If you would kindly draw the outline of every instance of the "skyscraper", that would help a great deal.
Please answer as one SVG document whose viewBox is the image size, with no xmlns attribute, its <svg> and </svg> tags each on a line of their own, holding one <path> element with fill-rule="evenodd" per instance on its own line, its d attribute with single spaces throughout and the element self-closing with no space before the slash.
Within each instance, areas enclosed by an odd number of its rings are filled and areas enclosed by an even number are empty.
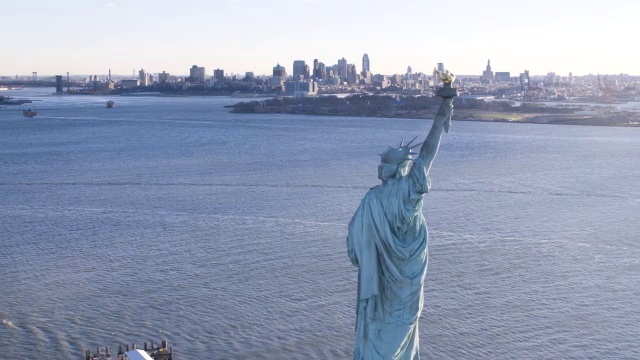
<svg viewBox="0 0 640 360">
<path fill-rule="evenodd" d="M 307 66 L 304 60 L 297 60 L 293 62 L 293 76 L 295 80 L 297 80 L 301 78 L 306 78 L 307 68 Z"/>
<path fill-rule="evenodd" d="M 362 71 L 370 71 L 370 63 L 369 59 L 368 54 L 365 53 L 363 56 L 362 63 Z"/>
<path fill-rule="evenodd" d="M 197 65 L 193 65 L 190 69 L 190 81 L 195 83 L 199 83 L 203 84 L 205 81 L 205 68 L 203 67 L 198 67 Z"/>
<path fill-rule="evenodd" d="M 273 77 L 277 77 L 286 78 L 286 69 L 278 63 L 274 68 L 273 66 Z"/>
<path fill-rule="evenodd" d="M 344 58 L 338 60 L 338 76 L 340 79 L 344 79 L 346 78 L 348 73 L 347 70 L 347 62 L 345 58 L 343 57 Z"/>
<path fill-rule="evenodd" d="M 142 86 L 146 86 L 150 85 L 149 82 L 149 74 L 143 69 L 142 68 L 139 72 L 139 77 L 140 85 Z"/>
<path fill-rule="evenodd" d="M 213 76 L 216 81 L 220 81 L 224 80 L 224 70 L 220 69 L 215 69 L 214 72 L 214 76 Z"/>
</svg>

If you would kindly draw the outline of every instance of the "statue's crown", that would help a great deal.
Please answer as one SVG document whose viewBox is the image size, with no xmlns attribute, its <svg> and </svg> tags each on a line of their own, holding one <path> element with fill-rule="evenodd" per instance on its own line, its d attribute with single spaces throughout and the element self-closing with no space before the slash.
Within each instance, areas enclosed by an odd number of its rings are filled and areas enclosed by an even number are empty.
<svg viewBox="0 0 640 360">
<path fill-rule="evenodd" d="M 404 145 L 404 139 L 398 147 L 391 147 L 381 154 L 381 163 L 386 164 L 395 165 L 399 165 L 406 161 L 412 161 L 411 155 L 418 155 L 410 150 L 420 145 L 420 143 L 410 146 L 417 137 Z"/>
</svg>

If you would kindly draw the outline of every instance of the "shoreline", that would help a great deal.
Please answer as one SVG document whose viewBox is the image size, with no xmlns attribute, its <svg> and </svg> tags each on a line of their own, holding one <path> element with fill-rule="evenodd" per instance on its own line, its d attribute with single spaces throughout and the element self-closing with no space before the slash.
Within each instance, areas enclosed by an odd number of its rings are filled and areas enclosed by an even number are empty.
<svg viewBox="0 0 640 360">
<path fill-rule="evenodd" d="M 226 107 L 231 108 L 230 112 L 256 114 L 272 113 L 306 115 L 318 115 L 340 117 L 407 118 L 412 119 L 433 119 L 440 104 L 440 98 L 434 97 L 396 99 L 385 96 L 373 96 L 341 97 L 271 99 L 263 101 L 240 102 Z M 574 104 L 568 103 L 563 106 L 549 106 L 537 103 L 522 103 L 514 106 L 513 102 L 492 102 L 461 99 L 454 103 L 453 121 L 465 121 L 570 125 L 624 127 L 640 127 L 640 112 L 634 111 L 614 110 L 610 108 L 599 108 L 586 104 Z"/>
</svg>

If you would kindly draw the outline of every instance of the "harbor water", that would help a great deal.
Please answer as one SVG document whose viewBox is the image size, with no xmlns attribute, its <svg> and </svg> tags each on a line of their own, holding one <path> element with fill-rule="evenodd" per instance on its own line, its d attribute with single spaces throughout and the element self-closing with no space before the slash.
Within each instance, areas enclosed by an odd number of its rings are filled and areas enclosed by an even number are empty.
<svg viewBox="0 0 640 360">
<path fill-rule="evenodd" d="M 224 106 L 243 100 L 226 97 L 116 97 L 51 95 L 53 89 L 5 90 L 2 95 L 39 100 L 27 105 L 38 112 L 33 119 L 21 115 L 26 106 L 0 107 L 0 358 L 83 359 L 85 349 L 168 339 L 177 359 L 351 359 L 353 347 L 357 271 L 346 255 L 345 241 L 348 222 L 366 191 L 377 184 L 378 153 L 416 135 L 425 138 L 432 120 L 329 117 L 270 114 L 232 114 Z M 424 309 L 420 322 L 420 354 L 423 359 L 640 359 L 640 128 L 624 128 L 472 122 L 456 122 L 454 112 L 450 134 L 446 134 L 431 172 L 432 188 L 425 200 L 424 212 L 429 229 L 429 256 Z M 116 102 L 114 108 L 105 108 L 108 100 Z"/>
</svg>

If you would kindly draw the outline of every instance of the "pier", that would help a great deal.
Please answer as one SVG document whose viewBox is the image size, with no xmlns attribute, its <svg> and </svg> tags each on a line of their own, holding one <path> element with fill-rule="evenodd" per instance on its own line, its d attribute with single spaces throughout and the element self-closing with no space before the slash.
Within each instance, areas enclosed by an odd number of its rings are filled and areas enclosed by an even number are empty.
<svg viewBox="0 0 640 360">
<path fill-rule="evenodd" d="M 134 342 L 131 346 L 127 345 L 122 345 L 118 345 L 118 352 L 114 355 L 112 355 L 109 347 L 97 347 L 95 355 L 90 349 L 85 350 L 85 360 L 127 360 L 131 358 L 126 354 L 134 350 L 138 350 Z M 148 355 L 150 359 L 157 360 L 174 360 L 173 356 L 172 347 L 169 346 L 167 340 L 162 340 L 160 346 L 155 347 L 153 342 L 150 343 L 144 342 L 144 346 L 142 350 Z"/>
</svg>

